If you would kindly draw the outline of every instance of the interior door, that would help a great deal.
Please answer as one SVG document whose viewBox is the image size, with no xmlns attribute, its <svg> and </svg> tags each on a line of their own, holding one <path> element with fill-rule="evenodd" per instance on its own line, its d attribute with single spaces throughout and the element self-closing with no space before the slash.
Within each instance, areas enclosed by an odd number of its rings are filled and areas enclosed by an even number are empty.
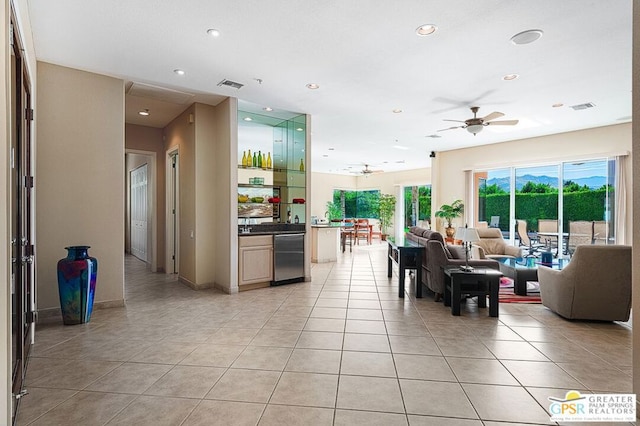
<svg viewBox="0 0 640 426">
<path fill-rule="evenodd" d="M 11 267 L 12 375 L 12 413 L 14 422 L 20 398 L 26 394 L 23 384 L 29 352 L 34 336 L 35 312 L 35 281 L 33 233 L 32 225 L 33 205 L 32 195 L 33 185 L 31 149 L 31 129 L 33 116 L 28 75 L 21 53 L 21 45 L 14 29 L 15 21 L 12 13 L 11 85 L 11 95 L 10 122 L 11 129 L 10 178 L 11 192 L 10 196 L 11 212 Z"/>
<path fill-rule="evenodd" d="M 147 228 L 148 224 L 147 181 L 147 164 L 145 164 L 131 171 L 130 180 L 130 213 L 131 221 L 130 225 L 131 239 L 131 253 L 138 258 L 146 262 L 147 260 Z"/>
</svg>

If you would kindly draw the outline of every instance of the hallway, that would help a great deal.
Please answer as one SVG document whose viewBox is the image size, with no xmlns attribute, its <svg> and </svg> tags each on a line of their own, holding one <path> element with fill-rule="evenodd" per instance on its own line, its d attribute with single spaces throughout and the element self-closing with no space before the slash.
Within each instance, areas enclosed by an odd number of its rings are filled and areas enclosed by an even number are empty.
<svg viewBox="0 0 640 426">
<path fill-rule="evenodd" d="M 354 247 L 353 253 L 345 252 L 336 263 L 312 264 L 312 282 L 249 291 L 232 296 L 213 290 L 193 291 L 168 275 L 149 273 L 142 262 L 131 256 L 126 256 L 126 308 L 96 310 L 89 325 L 63 326 L 59 317 L 39 324 L 25 385 L 30 394 L 22 400 L 17 425 L 360 425 L 499 425 L 495 422 L 549 424 L 548 396 L 563 398 L 567 390 L 631 393 L 631 323 L 568 322 L 537 304 L 501 304 L 499 318 L 491 318 L 471 300 L 464 304 L 459 318 L 427 294 L 423 299 L 397 298 L 397 276 L 387 279 L 386 243 Z"/>
</svg>

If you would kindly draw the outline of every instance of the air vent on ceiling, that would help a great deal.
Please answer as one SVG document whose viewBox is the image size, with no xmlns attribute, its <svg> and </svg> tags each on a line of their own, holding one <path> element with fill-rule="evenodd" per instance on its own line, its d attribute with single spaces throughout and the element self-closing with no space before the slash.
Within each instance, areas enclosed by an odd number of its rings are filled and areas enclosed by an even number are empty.
<svg viewBox="0 0 640 426">
<path fill-rule="evenodd" d="M 221 81 L 216 85 L 221 86 L 228 86 L 236 89 L 240 89 L 244 85 L 227 79 L 224 79 Z"/>
<path fill-rule="evenodd" d="M 589 108 L 593 108 L 595 106 L 593 103 L 589 102 L 587 103 L 585 103 L 571 106 L 571 108 L 577 111 L 578 110 L 584 110 Z"/>
<path fill-rule="evenodd" d="M 432 134 L 430 135 L 426 135 L 426 137 L 431 138 L 441 138 L 442 136 L 436 134 Z"/>
</svg>

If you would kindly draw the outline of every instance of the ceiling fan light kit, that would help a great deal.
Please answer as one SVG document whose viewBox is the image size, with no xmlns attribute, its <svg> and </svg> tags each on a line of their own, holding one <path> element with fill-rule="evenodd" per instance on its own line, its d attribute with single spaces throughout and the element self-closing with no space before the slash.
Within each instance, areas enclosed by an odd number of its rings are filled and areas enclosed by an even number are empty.
<svg viewBox="0 0 640 426">
<path fill-rule="evenodd" d="M 482 118 L 477 116 L 477 112 L 479 111 L 479 107 L 475 106 L 470 108 L 474 115 L 473 117 L 464 121 L 446 119 L 443 121 L 451 121 L 464 123 L 463 125 L 451 127 L 437 131 L 442 131 L 462 128 L 473 134 L 474 136 L 481 131 L 484 126 L 493 125 L 514 125 L 518 124 L 518 120 L 491 121 L 504 116 L 503 113 L 495 111 Z"/>
</svg>

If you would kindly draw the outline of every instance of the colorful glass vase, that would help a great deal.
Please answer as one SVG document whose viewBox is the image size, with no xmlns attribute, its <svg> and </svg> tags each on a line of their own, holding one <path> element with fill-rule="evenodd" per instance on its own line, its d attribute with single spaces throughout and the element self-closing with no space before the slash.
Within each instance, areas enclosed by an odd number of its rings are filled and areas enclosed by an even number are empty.
<svg viewBox="0 0 640 426">
<path fill-rule="evenodd" d="M 90 321 L 93 307 L 94 298 L 97 274 L 97 259 L 89 256 L 88 252 L 89 246 L 71 246 L 65 248 L 68 252 L 67 257 L 60 260 L 57 265 L 57 271 L 60 303 L 64 324 L 69 325 L 86 323 Z"/>
</svg>

